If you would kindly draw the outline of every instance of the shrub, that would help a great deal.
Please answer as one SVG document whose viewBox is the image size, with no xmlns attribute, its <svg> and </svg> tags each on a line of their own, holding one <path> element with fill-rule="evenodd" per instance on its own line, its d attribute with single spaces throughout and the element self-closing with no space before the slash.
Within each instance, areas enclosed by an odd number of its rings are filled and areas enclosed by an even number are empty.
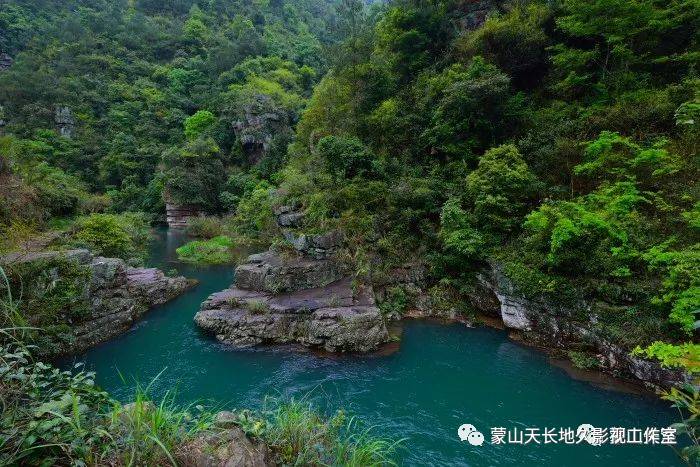
<svg viewBox="0 0 700 467">
<path fill-rule="evenodd" d="M 260 242 L 269 243 L 276 230 L 276 222 L 274 218 L 272 210 L 273 194 L 273 188 L 269 183 L 262 181 L 253 190 L 243 195 L 238 204 L 236 211 L 236 215 L 232 217 L 229 226 L 231 230 L 241 242 Z"/>
<path fill-rule="evenodd" d="M 632 351 L 633 355 L 659 360 L 664 367 L 680 367 L 691 373 L 700 373 L 700 344 L 688 343 L 677 345 L 658 341 L 653 343 L 645 348 L 638 346 Z"/>
<path fill-rule="evenodd" d="M 209 239 L 223 235 L 223 226 L 221 220 L 215 217 L 194 217 L 189 219 L 186 228 L 186 234 L 189 236 L 199 238 Z"/>
<path fill-rule="evenodd" d="M 517 148 L 512 145 L 504 145 L 488 150 L 480 159 L 477 169 L 467 176 L 466 185 L 468 196 L 474 207 L 474 217 L 479 226 L 493 231 L 508 232 L 518 227 L 535 190 L 536 179 L 521 156 Z"/>
<path fill-rule="evenodd" d="M 24 328 L 19 332 L 13 332 L 25 342 L 37 345 L 38 351 L 55 354 L 60 353 L 64 346 L 73 339 L 73 333 L 68 323 L 79 324 L 90 312 L 91 307 L 86 298 L 86 289 L 91 273 L 90 268 L 61 257 L 50 259 L 21 263 L 6 267 L 6 283 L 0 282 L 0 292 L 6 294 L 0 301 L 0 308 L 4 312 L 0 319 L 0 328 Z"/>
<path fill-rule="evenodd" d="M 208 240 L 194 241 L 188 243 L 176 249 L 179 259 L 184 261 L 197 264 L 221 264 L 230 263 L 234 261 L 232 250 L 234 243 L 230 237 L 222 235 Z"/>
<path fill-rule="evenodd" d="M 205 110 L 200 110 L 185 120 L 184 127 L 184 134 L 189 140 L 193 140 L 209 132 L 216 122 L 216 118 L 213 113 Z"/>
<path fill-rule="evenodd" d="M 41 362 L 33 362 L 31 354 L 19 347 L 4 347 L 0 348 L 3 357 L 0 361 L 0 392 L 2 396 L 3 408 L 0 418 L 0 430 L 3 441 L 0 445 L 0 463 L 4 465 L 34 465 L 95 463 L 97 454 L 109 443 L 109 436 L 99 425 L 102 420 L 99 414 L 109 409 L 112 402 L 108 395 L 95 386 L 94 373 L 61 371 Z"/>
<path fill-rule="evenodd" d="M 585 369 L 594 369 L 599 367 L 600 363 L 596 356 L 588 353 L 576 351 L 569 351 L 568 354 L 569 357 L 576 368 Z"/>
<path fill-rule="evenodd" d="M 333 136 L 328 136 L 321 139 L 318 144 L 317 149 L 318 153 L 327 166 L 330 173 L 338 179 L 351 178 L 358 176 L 364 176 L 370 173 L 372 168 L 372 163 L 375 157 L 369 149 L 357 138 L 349 138 Z"/>
<path fill-rule="evenodd" d="M 98 255 L 128 259 L 134 257 L 144 257 L 147 243 L 150 238 L 150 229 L 144 215 L 137 213 L 126 213 L 121 215 L 109 214 L 93 214 L 78 219 L 73 228 L 72 241 L 75 246 L 82 246 L 88 248 Z"/>
</svg>

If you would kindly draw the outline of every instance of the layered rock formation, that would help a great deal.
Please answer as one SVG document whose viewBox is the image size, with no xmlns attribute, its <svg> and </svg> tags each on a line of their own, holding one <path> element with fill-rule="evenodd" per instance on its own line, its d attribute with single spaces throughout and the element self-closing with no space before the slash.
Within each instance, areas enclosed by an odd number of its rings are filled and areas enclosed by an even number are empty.
<svg viewBox="0 0 700 467">
<path fill-rule="evenodd" d="M 178 205 L 170 202 L 166 202 L 166 220 L 170 228 L 181 229 L 186 227 L 189 220 L 202 214 L 197 207 L 186 205 Z"/>
<path fill-rule="evenodd" d="M 299 251 L 288 252 L 271 251 L 250 256 L 245 263 L 237 267 L 233 287 L 208 297 L 195 317 L 196 323 L 204 330 L 216 336 L 219 341 L 237 346 L 251 346 L 261 344 L 298 343 L 306 346 L 321 347 L 328 351 L 369 351 L 388 340 L 388 333 L 382 316 L 375 302 L 371 287 L 353 287 L 352 280 L 332 257 L 334 250 L 330 241 L 304 241 L 295 245 Z M 304 239 L 314 238 L 323 236 L 303 236 Z M 335 238 L 337 234 L 328 234 Z"/>
<path fill-rule="evenodd" d="M 125 331 L 151 307 L 162 304 L 174 298 L 194 284 L 184 277 L 168 277 L 159 269 L 129 267 L 124 260 L 113 258 L 95 257 L 87 250 L 81 249 L 62 252 L 53 251 L 34 253 L 9 255 L 0 259 L 0 263 L 10 272 L 19 265 L 31 263 L 42 268 L 44 273 L 50 275 L 59 274 L 55 265 L 57 261 L 69 261 L 77 267 L 85 268 L 87 280 L 75 285 L 83 289 L 77 299 L 87 305 L 89 312 L 78 320 L 68 323 L 71 333 L 70 339 L 60 342 L 52 349 L 39 349 L 45 354 L 54 355 L 78 352 L 111 338 Z"/>
<path fill-rule="evenodd" d="M 529 299 L 519 294 L 497 264 L 492 264 L 476 276 L 479 283 L 469 298 L 474 307 L 487 314 L 492 314 L 500 317 L 507 328 L 520 332 L 526 341 L 550 348 L 570 349 L 573 344 L 583 344 L 592 348 L 601 360 L 602 368 L 616 376 L 638 380 L 653 388 L 668 388 L 690 382 L 690 376 L 683 371 L 661 367 L 660 363 L 632 356 L 629 351 L 605 339 L 596 329 L 595 304 L 582 303 L 577 307 L 568 307 L 553 303 L 543 298 Z M 577 308 L 585 309 L 587 313 L 576 313 Z M 581 316 L 588 316 L 588 321 L 582 321 Z"/>
<path fill-rule="evenodd" d="M 72 138 L 75 128 L 76 123 L 75 118 L 72 111 L 69 107 L 65 106 L 57 106 L 55 109 L 54 119 L 55 123 L 60 135 L 66 138 Z"/>
</svg>

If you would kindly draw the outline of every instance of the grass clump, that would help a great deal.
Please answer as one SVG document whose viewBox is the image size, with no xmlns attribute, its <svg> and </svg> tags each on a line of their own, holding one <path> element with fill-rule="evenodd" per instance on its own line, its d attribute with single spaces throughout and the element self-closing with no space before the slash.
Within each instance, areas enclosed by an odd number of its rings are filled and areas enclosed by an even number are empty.
<svg viewBox="0 0 700 467">
<path fill-rule="evenodd" d="M 232 250 L 234 245 L 233 240 L 227 236 L 220 236 L 205 240 L 199 240 L 190 242 L 176 249 L 179 259 L 186 262 L 197 264 L 224 264 L 234 262 L 234 255 Z"/>
<path fill-rule="evenodd" d="M 246 302 L 245 306 L 251 313 L 256 314 L 262 314 L 266 313 L 270 311 L 270 307 L 267 303 L 262 301 L 253 300 Z"/>
<path fill-rule="evenodd" d="M 392 458 L 401 441 L 394 441 L 373 436 L 370 428 L 358 431 L 359 425 L 356 419 L 352 418 L 348 420 L 344 412 L 340 411 L 330 418 L 323 417 L 309 403 L 292 399 L 286 402 L 268 401 L 268 407 L 265 411 L 265 426 L 260 437 L 269 444 L 275 455 L 276 463 L 284 465 L 326 465 L 367 466 L 396 465 Z"/>
</svg>

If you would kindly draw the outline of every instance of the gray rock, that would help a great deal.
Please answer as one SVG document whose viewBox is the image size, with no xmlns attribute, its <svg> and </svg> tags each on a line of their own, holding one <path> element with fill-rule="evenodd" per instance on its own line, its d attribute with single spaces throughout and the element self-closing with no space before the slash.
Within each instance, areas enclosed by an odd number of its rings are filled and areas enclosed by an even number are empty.
<svg viewBox="0 0 700 467">
<path fill-rule="evenodd" d="M 214 424 L 218 426 L 225 427 L 229 427 L 233 426 L 238 422 L 238 418 L 235 412 L 229 411 L 221 411 L 214 415 Z"/>
<path fill-rule="evenodd" d="M 12 57 L 5 53 L 1 53 L 0 56 L 0 72 L 4 71 L 11 67 L 13 63 L 13 61 Z"/>
<path fill-rule="evenodd" d="M 234 283 L 238 288 L 260 291 L 274 292 L 288 292 L 323 286 L 339 280 L 342 276 L 341 268 L 335 262 L 328 260 L 315 260 L 299 257 L 283 258 L 280 254 L 270 251 L 262 254 L 253 255 L 243 264 L 237 267 Z"/>
<path fill-rule="evenodd" d="M 178 449 L 176 455 L 179 464 L 192 467 L 262 467 L 273 466 L 272 456 L 268 446 L 259 441 L 254 441 L 248 438 L 240 427 L 231 427 L 222 431 L 204 433 L 189 441 Z"/>
<path fill-rule="evenodd" d="M 289 213 L 280 214 L 277 218 L 277 222 L 279 226 L 288 228 L 295 227 L 299 227 L 304 219 L 304 214 L 300 212 L 293 212 Z"/>
<path fill-rule="evenodd" d="M 250 164 L 256 164 L 266 155 L 276 137 L 282 137 L 291 131 L 291 118 L 287 111 L 277 106 L 269 96 L 262 94 L 257 95 L 240 110 L 239 118 L 232 123 L 232 127 L 242 146 L 243 150 Z"/>
<path fill-rule="evenodd" d="M 286 241 L 290 243 L 296 251 L 303 255 L 316 259 L 320 259 L 329 258 L 333 256 L 343 244 L 345 238 L 340 231 L 335 230 L 322 234 L 314 235 L 298 234 L 289 230 L 283 230 L 283 235 Z"/>
<path fill-rule="evenodd" d="M 65 106 L 57 106 L 55 110 L 54 119 L 55 123 L 60 135 L 67 138 L 72 138 L 75 128 L 76 122 L 72 111 L 69 107 Z"/>
<path fill-rule="evenodd" d="M 363 289 L 353 293 L 350 279 L 346 278 L 325 286 L 283 294 L 246 290 L 235 287 L 212 295 L 204 302 L 194 321 L 204 330 L 214 335 L 222 342 L 241 347 L 264 344 L 298 343 L 309 346 L 322 347 L 329 351 L 369 351 L 388 340 L 388 333 L 379 309 L 375 306 L 371 290 Z"/>
</svg>

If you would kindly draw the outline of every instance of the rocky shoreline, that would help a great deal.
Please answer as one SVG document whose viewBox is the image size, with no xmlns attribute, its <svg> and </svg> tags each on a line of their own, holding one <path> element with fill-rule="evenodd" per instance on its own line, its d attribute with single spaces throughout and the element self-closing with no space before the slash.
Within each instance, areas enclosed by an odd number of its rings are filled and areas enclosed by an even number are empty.
<svg viewBox="0 0 700 467">
<path fill-rule="evenodd" d="M 573 309 L 552 303 L 544 298 L 529 299 L 517 293 L 515 287 L 503 272 L 498 264 L 493 263 L 477 274 L 477 286 L 470 298 L 471 304 L 483 313 L 500 316 L 506 328 L 516 332 L 524 342 L 550 349 L 571 349 L 573 344 L 582 344 L 593 349 L 600 363 L 600 369 L 619 378 L 637 381 L 650 389 L 667 389 L 692 382 L 689 374 L 679 369 L 665 368 L 658 362 L 632 356 L 629 351 L 603 338 L 595 329 L 595 319 L 585 322 L 577 320 Z M 590 304 L 581 304 L 589 308 Z"/>
<path fill-rule="evenodd" d="M 343 243 L 343 235 L 336 231 L 310 235 L 303 232 L 304 215 L 294 205 L 275 208 L 278 225 L 289 249 L 273 248 L 266 252 L 253 255 L 236 268 L 234 284 L 230 288 L 209 296 L 195 317 L 195 322 L 205 331 L 215 336 L 219 341 L 239 347 L 266 344 L 283 344 L 296 343 L 333 352 L 372 351 L 390 340 L 386 323 L 401 318 L 434 318 L 474 325 L 476 320 L 467 316 L 459 306 L 439 307 L 427 292 L 426 270 L 417 263 L 395 268 L 380 278 L 372 278 L 371 283 L 357 286 L 334 258 Z M 559 353 L 581 346 L 592 350 L 600 364 L 599 370 L 623 380 L 634 381 L 650 389 L 665 389 L 691 382 L 690 375 L 680 370 L 664 368 L 658 362 L 632 356 L 629 351 L 601 337 L 595 328 L 595 321 L 584 323 L 577 319 L 574 310 L 541 299 L 528 299 L 519 293 L 497 263 L 491 263 L 475 273 L 474 288 L 466 297 L 468 304 L 488 321 L 496 321 L 523 343 Z M 382 315 L 377 304 L 386 301 L 395 286 L 410 291 L 413 298 L 411 306 L 402 316 Z"/>
<path fill-rule="evenodd" d="M 19 266 L 33 265 L 56 280 L 61 277 L 55 264 L 58 261 L 66 261 L 87 271 L 87 280 L 75 285 L 80 288 L 76 299 L 84 302 L 89 312 L 77 321 L 67 322 L 70 330 L 70 339 L 61 341 L 50 349 L 40 349 L 43 355 L 52 357 L 80 352 L 99 343 L 104 342 L 126 331 L 151 308 L 164 303 L 176 297 L 196 283 L 184 277 L 168 277 L 160 270 L 153 268 L 130 267 L 123 259 L 94 256 L 89 250 L 82 249 L 63 251 L 50 251 L 8 255 L 0 259 L 0 263 L 10 270 Z"/>
</svg>

